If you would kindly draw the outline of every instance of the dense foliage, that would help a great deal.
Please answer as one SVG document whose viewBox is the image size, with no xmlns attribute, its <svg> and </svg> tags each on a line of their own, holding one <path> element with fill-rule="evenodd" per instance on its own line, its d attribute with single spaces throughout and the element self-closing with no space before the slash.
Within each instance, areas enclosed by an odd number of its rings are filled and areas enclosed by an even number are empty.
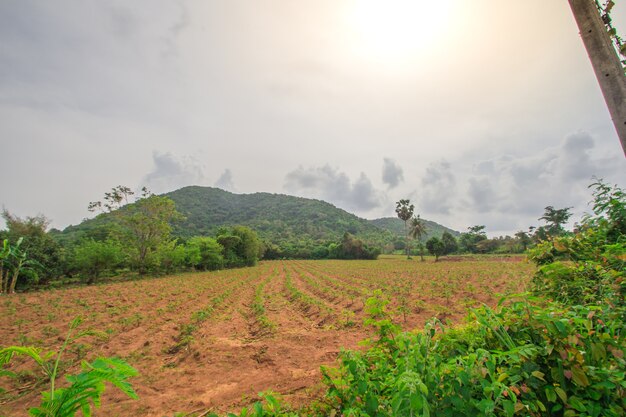
<svg viewBox="0 0 626 417">
<path fill-rule="evenodd" d="M 360 240 L 356 238 L 347 231 L 340 242 L 336 244 L 332 243 L 328 249 L 328 258 L 335 259 L 376 259 L 380 253 L 379 249 L 369 247 Z"/>
<path fill-rule="evenodd" d="M 380 338 L 365 352 L 342 352 L 342 366 L 337 370 L 327 370 L 325 375 L 331 407 L 346 415 L 361 416 L 464 416 L 563 415 L 616 416 L 623 415 L 625 408 L 623 375 L 626 368 L 623 357 L 624 337 L 620 317 L 613 311 L 591 307 L 564 308 L 557 305 L 538 307 L 526 302 L 518 302 L 496 313 L 486 308 L 473 312 L 476 323 L 458 330 L 447 329 L 437 322 L 432 322 L 420 333 L 396 333 L 389 329 L 379 331 Z"/>
<path fill-rule="evenodd" d="M 608 304 L 614 306 L 623 306 L 626 293 L 626 193 L 617 187 L 612 188 L 599 181 L 595 185 L 593 210 L 595 216 L 587 216 L 574 234 L 556 236 L 531 249 L 529 255 L 540 267 L 534 281 L 537 290 L 551 298 L 567 304 Z"/>
<path fill-rule="evenodd" d="M 6 240 L 9 250 L 6 257 L 0 256 L 1 265 L 0 270 L 4 275 L 4 283 L 8 279 L 13 280 L 12 273 L 19 269 L 19 280 L 15 280 L 15 284 L 18 288 L 39 283 L 44 283 L 60 275 L 64 270 L 65 254 L 63 248 L 47 231 L 49 221 L 43 216 L 28 217 L 24 219 L 18 217 L 4 210 L 2 214 L 7 226 L 6 230 L 0 232 L 0 243 Z"/>
</svg>

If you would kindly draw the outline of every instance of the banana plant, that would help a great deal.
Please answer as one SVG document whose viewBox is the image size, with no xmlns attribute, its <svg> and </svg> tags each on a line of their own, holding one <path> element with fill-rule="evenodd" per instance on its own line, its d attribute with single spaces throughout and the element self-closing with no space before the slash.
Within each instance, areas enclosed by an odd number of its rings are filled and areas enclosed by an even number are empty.
<svg viewBox="0 0 626 417">
<path fill-rule="evenodd" d="M 11 245 L 7 239 L 3 240 L 2 248 L 0 251 L 0 267 L 1 289 L 1 293 L 10 293 L 14 291 L 15 284 L 12 281 L 17 281 L 17 277 L 22 267 L 27 263 L 26 254 L 25 252 L 20 250 L 20 247 L 23 241 L 23 238 L 19 238 L 15 245 Z"/>
<path fill-rule="evenodd" d="M 5 254 L 2 260 L 4 266 L 3 271 L 3 276 L 2 291 L 8 294 L 14 293 L 17 282 L 20 272 L 30 269 L 40 268 L 41 264 L 35 260 L 28 258 L 27 251 L 20 249 L 24 238 L 20 237 L 15 245 L 11 245 L 6 239 L 3 243 L 3 251 Z"/>
<path fill-rule="evenodd" d="M 4 238 L 2 246 L 0 249 L 0 293 L 6 293 L 5 282 L 5 261 L 8 257 L 10 252 L 10 246 L 8 240 Z"/>
</svg>

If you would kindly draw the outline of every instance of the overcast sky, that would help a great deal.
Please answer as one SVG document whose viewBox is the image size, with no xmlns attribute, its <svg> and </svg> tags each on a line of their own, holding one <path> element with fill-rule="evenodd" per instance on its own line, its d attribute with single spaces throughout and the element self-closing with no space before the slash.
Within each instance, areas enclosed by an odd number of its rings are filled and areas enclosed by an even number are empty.
<svg viewBox="0 0 626 417">
<path fill-rule="evenodd" d="M 395 200 L 409 197 L 422 217 L 462 231 L 474 224 L 485 224 L 491 236 L 536 226 L 545 206 L 573 207 L 577 217 L 588 209 L 592 175 L 626 186 L 626 162 L 566 0 L 446 0 L 354 0 L 222 0 L 53 1 L 3 0 L 0 4 L 0 205 L 19 216 L 46 215 L 58 229 L 88 217 L 87 204 L 120 183 L 137 189 L 145 185 L 158 194 L 189 185 L 215 186 L 238 193 L 271 192 L 323 199 L 367 219 L 394 215 Z M 615 9 L 618 30 L 626 27 L 626 6 L 618 3 Z"/>
</svg>

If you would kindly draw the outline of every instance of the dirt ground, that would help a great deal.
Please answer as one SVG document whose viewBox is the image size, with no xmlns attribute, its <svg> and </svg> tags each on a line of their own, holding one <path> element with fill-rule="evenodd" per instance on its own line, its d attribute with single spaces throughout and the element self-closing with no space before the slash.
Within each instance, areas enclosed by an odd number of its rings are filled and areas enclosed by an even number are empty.
<svg viewBox="0 0 626 417">
<path fill-rule="evenodd" d="M 63 343 L 69 321 L 78 316 L 84 318 L 80 329 L 96 329 L 101 335 L 83 337 L 71 344 L 62 362 L 64 373 L 75 373 L 80 371 L 80 360 L 92 360 L 100 356 L 116 356 L 124 359 L 140 372 L 132 382 L 140 398 L 131 401 L 109 385 L 96 416 L 173 416 L 175 412 L 193 413 L 234 411 L 257 400 L 258 392 L 272 390 L 294 405 L 304 404 L 322 393 L 320 365 L 335 365 L 339 350 L 359 348 L 359 342 L 373 334 L 363 324 L 365 302 L 375 289 L 381 289 L 390 302 L 388 308 L 397 323 L 407 330 L 419 328 L 433 315 L 452 323 L 461 323 L 469 308 L 484 303 L 494 306 L 502 295 L 523 291 L 534 268 L 521 258 L 497 258 L 466 262 L 456 259 L 437 263 L 392 258 L 376 261 L 270 261 L 253 268 L 205 273 L 196 273 L 102 285 L 4 296 L 0 298 L 0 345 L 35 345 L 46 351 L 56 349 Z M 41 391 L 48 389 L 39 371 L 27 359 L 15 358 L 10 369 L 20 375 L 18 380 L 0 379 L 0 416 L 26 416 L 28 408 L 39 403 Z"/>
</svg>

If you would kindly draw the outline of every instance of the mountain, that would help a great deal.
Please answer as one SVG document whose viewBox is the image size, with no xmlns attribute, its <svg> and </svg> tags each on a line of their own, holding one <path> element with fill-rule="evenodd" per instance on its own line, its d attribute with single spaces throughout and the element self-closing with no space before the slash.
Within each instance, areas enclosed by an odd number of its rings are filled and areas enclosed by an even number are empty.
<svg viewBox="0 0 626 417">
<path fill-rule="evenodd" d="M 368 221 L 379 228 L 390 232 L 399 237 L 405 237 L 405 224 L 400 218 L 387 217 L 373 220 Z M 423 239 L 424 240 L 434 236 L 440 238 L 445 231 L 458 238 L 460 232 L 451 229 L 429 220 L 422 219 L 425 223 L 427 232 Z"/>
<path fill-rule="evenodd" d="M 306 247 L 314 243 L 338 240 L 346 231 L 367 242 L 380 245 L 390 241 L 393 237 L 390 232 L 382 230 L 365 220 L 323 201 L 279 194 L 262 193 L 244 194 L 235 194 L 213 187 L 190 186 L 165 194 L 175 202 L 177 208 L 187 219 L 174 226 L 174 234 L 185 238 L 196 235 L 214 235 L 221 226 L 245 225 L 257 231 L 261 238 L 284 248 L 289 246 Z"/>
<path fill-rule="evenodd" d="M 199 235 L 214 236 L 220 227 L 243 225 L 254 229 L 264 241 L 278 246 L 286 256 L 301 257 L 310 257 L 315 251 L 333 241 L 338 241 L 346 231 L 367 243 L 381 248 L 392 245 L 399 235 L 403 236 L 403 224 L 401 220 L 390 218 L 367 221 L 324 201 L 279 194 L 264 193 L 236 194 L 212 187 L 190 186 L 165 194 L 175 202 L 177 210 L 185 216 L 185 220 L 179 222 L 174 225 L 173 234 L 183 239 Z M 65 229 L 59 239 L 71 240 L 87 235 L 94 236 L 102 225 L 109 221 L 108 215 L 104 214 Z M 428 225 L 435 225 L 432 230 L 448 229 L 427 220 Z"/>
</svg>

